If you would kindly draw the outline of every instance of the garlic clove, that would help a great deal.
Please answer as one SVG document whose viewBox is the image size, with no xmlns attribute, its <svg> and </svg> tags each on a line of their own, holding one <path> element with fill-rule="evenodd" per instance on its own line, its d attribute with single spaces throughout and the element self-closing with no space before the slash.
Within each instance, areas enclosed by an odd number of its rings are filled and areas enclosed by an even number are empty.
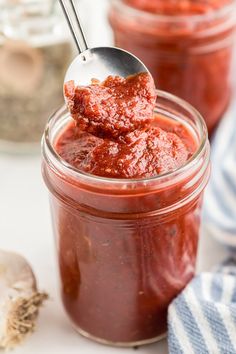
<svg viewBox="0 0 236 354">
<path fill-rule="evenodd" d="M 47 293 L 41 293 L 37 291 L 37 286 L 35 277 L 31 268 L 27 261 L 21 256 L 17 254 L 0 250 L 0 347 L 5 348 L 12 348 L 23 340 L 26 335 L 34 331 L 36 319 L 37 319 L 39 308 L 48 297 Z"/>
</svg>

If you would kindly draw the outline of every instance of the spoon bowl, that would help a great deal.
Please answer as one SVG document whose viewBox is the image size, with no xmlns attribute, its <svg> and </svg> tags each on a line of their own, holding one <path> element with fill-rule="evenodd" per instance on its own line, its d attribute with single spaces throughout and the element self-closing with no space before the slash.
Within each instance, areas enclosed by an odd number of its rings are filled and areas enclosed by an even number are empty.
<svg viewBox="0 0 236 354">
<path fill-rule="evenodd" d="M 134 55 L 122 49 L 114 47 L 101 47 L 89 48 L 83 30 L 79 17 L 78 9 L 74 0 L 59 0 L 72 35 L 78 50 L 79 54 L 73 61 L 67 70 L 64 81 L 65 83 L 72 80 L 78 85 L 85 86 L 90 84 L 92 79 L 97 79 L 101 81 L 105 80 L 109 75 L 116 76 L 126 77 L 128 76 L 138 74 L 142 72 L 147 72 L 151 75 L 145 65 Z"/>
<path fill-rule="evenodd" d="M 137 57 L 130 53 L 126 51 L 119 48 L 113 47 L 97 47 L 95 48 L 87 49 L 76 57 L 71 64 L 68 69 L 65 76 L 65 82 L 72 80 L 77 84 L 85 86 L 90 84 L 93 78 L 97 79 L 101 81 L 105 80 L 109 75 L 125 77 L 143 72 L 147 72 L 151 75 L 146 67 Z"/>
</svg>

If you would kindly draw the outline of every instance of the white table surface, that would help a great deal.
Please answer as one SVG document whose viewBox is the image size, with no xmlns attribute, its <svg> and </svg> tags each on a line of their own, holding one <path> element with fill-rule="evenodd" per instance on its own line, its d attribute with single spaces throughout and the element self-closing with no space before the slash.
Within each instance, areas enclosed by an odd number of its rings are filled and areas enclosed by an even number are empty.
<svg viewBox="0 0 236 354">
<path fill-rule="evenodd" d="M 119 349 L 107 347 L 94 343 L 79 336 L 71 327 L 63 311 L 60 301 L 57 285 L 57 275 L 53 240 L 51 228 L 47 192 L 42 180 L 40 168 L 40 160 L 39 156 L 22 158 L 15 156 L 0 155 L 0 248 L 17 251 L 26 257 L 33 267 L 38 280 L 39 288 L 50 293 L 50 299 L 45 305 L 40 314 L 36 332 L 22 345 L 13 351 L 14 354 L 73 354 L 77 353 L 88 354 L 127 354 L 135 351 L 132 349 Z M 199 269 L 208 269 L 214 264 L 219 262 L 225 255 L 225 251 L 203 231 L 199 257 Z M 168 354 L 167 345 L 165 341 L 156 344 L 139 348 L 138 353 L 143 354 Z"/>
</svg>

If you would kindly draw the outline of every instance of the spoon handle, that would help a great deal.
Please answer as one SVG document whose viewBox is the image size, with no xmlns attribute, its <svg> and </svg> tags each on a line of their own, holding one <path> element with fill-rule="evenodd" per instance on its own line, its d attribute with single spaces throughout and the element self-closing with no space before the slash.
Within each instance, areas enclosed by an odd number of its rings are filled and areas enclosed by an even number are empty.
<svg viewBox="0 0 236 354">
<path fill-rule="evenodd" d="M 66 19 L 73 37 L 74 39 L 80 55 L 83 52 L 88 49 L 88 47 L 84 33 L 79 17 L 78 11 L 74 2 L 74 0 L 59 0 Z"/>
</svg>

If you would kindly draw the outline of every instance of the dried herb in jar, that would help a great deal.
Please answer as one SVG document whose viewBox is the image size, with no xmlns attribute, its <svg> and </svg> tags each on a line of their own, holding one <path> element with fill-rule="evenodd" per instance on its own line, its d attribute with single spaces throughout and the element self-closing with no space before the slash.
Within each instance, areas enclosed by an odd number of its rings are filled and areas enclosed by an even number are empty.
<svg viewBox="0 0 236 354">
<path fill-rule="evenodd" d="M 26 143 L 39 143 L 47 120 L 52 113 L 64 102 L 62 91 L 62 87 L 65 73 L 68 66 L 72 59 L 72 49 L 70 39 L 67 35 L 61 18 L 53 12 L 48 13 L 40 10 L 45 10 L 45 2 L 38 2 L 36 9 L 35 2 L 29 1 L 26 5 L 14 5 L 14 9 L 5 7 L 5 13 L 10 13 L 10 16 L 3 16 L 2 23 L 2 31 L 3 35 L 0 40 L 0 150 L 1 144 L 10 143 L 16 143 L 17 147 Z M 17 14 L 13 16 L 14 11 L 18 10 Z M 30 7 L 30 3 L 34 3 L 34 7 Z"/>
</svg>

